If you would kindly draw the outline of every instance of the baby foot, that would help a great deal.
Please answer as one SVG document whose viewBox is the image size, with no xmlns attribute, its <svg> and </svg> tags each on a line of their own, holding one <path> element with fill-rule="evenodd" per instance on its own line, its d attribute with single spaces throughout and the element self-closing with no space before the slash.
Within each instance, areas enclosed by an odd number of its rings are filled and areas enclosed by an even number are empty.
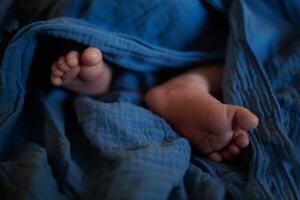
<svg viewBox="0 0 300 200">
<path fill-rule="evenodd" d="M 111 70 L 102 59 L 102 54 L 98 49 L 90 47 L 84 50 L 84 51 L 81 55 L 76 51 L 71 51 L 65 56 L 60 57 L 52 66 L 51 81 L 54 86 L 61 86 L 72 91 L 84 94 L 91 95 L 100 95 L 104 93 L 108 90 L 111 80 Z"/>
<path fill-rule="evenodd" d="M 167 120 L 175 130 L 190 141 L 190 143 L 203 153 L 208 154 L 210 159 L 219 162 L 224 158 L 229 160 L 240 153 L 240 149 L 247 147 L 249 143 L 249 139 L 246 132 L 257 127 L 258 123 L 258 118 L 248 110 L 242 107 L 224 104 L 220 102 L 211 95 L 209 93 L 205 84 L 193 76 L 187 76 L 176 78 L 162 85 L 152 89 L 146 94 L 146 102 L 150 109 Z"/>
</svg>

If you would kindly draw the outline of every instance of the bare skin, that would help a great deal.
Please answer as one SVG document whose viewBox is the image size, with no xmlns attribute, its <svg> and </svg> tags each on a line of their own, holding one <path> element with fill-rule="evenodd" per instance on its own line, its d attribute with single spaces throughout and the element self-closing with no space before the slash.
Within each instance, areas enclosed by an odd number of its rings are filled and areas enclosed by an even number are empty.
<svg viewBox="0 0 300 200">
<path fill-rule="evenodd" d="M 246 132 L 253 129 L 258 126 L 258 118 L 248 110 L 242 107 L 222 103 L 210 94 L 220 93 L 221 87 L 221 82 L 223 74 L 223 67 L 215 65 L 211 65 L 198 68 L 176 77 L 159 86 L 153 88 L 147 93 L 146 98 L 147 104 L 151 110 L 161 116 L 169 122 L 175 130 L 188 139 L 190 143 L 203 153 L 208 155 L 210 159 L 220 163 L 223 159 L 230 160 L 240 153 L 241 149 L 246 148 L 249 144 L 249 138 Z"/>
<path fill-rule="evenodd" d="M 151 110 L 162 117 L 171 124 L 174 129 L 184 137 L 188 139 L 190 143 L 203 153 L 208 155 L 210 159 L 220 163 L 223 159 L 230 160 L 240 153 L 241 150 L 249 145 L 249 139 L 246 132 L 257 127 L 258 123 L 258 118 L 248 110 L 242 107 L 224 104 L 210 94 L 218 93 L 221 89 L 221 82 L 223 74 L 223 70 L 221 66 L 212 65 L 210 66 L 203 66 L 176 77 L 159 86 L 153 88 L 147 93 L 145 98 L 148 106 Z M 105 93 L 109 88 L 111 80 L 111 70 L 102 59 L 101 52 L 95 48 L 87 48 L 81 55 L 77 52 L 71 50 L 67 55 L 60 58 L 52 66 L 51 83 L 56 86 L 61 86 L 69 90 L 80 93 L 95 96 Z"/>
<path fill-rule="evenodd" d="M 61 86 L 69 90 L 80 93 L 89 95 L 96 96 L 100 95 L 104 93 L 108 90 L 111 80 L 112 73 L 110 68 L 108 66 L 102 59 L 102 54 L 98 49 L 94 48 L 87 48 L 81 55 L 75 51 L 71 51 L 65 56 L 60 57 L 52 66 L 51 81 L 54 86 Z"/>
</svg>

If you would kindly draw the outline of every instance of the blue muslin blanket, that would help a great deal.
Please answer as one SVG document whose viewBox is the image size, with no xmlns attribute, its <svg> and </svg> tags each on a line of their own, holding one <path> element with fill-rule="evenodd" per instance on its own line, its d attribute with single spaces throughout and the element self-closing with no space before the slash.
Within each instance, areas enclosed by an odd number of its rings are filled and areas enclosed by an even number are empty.
<svg viewBox="0 0 300 200">
<path fill-rule="evenodd" d="M 12 13 L 14 6 L 13 1 L 0 1 L 0 40 L 2 56 L 0 78 L 0 199 L 206 199 L 300 199 L 299 135 L 300 115 L 300 2 L 295 0 L 238 0 L 234 1 L 226 0 L 176 0 L 172 1 L 152 0 L 111 1 L 99 0 L 82 1 L 74 0 L 64 5 L 64 17 L 32 23 L 23 28 L 6 44 L 4 40 L 6 33 L 16 29 L 18 23 Z M 224 102 L 245 106 L 260 117 L 260 126 L 250 134 L 251 144 L 234 163 L 214 163 L 202 155 L 194 154 L 186 140 L 173 131 L 165 121 L 144 107 L 143 95 L 147 89 L 179 70 L 197 63 L 203 63 L 217 60 L 225 60 L 225 71 L 223 84 Z M 114 77 L 111 89 L 106 95 L 96 98 L 74 94 L 59 88 L 52 87 L 49 81 L 51 63 L 71 49 L 82 50 L 88 46 L 98 47 L 103 53 L 104 58 L 114 68 Z"/>
</svg>

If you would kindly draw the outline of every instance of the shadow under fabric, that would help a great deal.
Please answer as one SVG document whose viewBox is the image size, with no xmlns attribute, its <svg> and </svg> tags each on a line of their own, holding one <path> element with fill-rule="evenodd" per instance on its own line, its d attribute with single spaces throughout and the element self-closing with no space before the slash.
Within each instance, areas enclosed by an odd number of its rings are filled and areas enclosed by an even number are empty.
<svg viewBox="0 0 300 200">
<path fill-rule="evenodd" d="M 122 1 L 77 1 L 70 2 L 65 11 L 66 18 L 61 18 L 29 24 L 16 34 L 7 47 L 1 65 L 0 108 L 0 192 L 4 199 L 207 199 L 299 199 L 299 159 L 297 146 L 299 142 L 298 132 L 300 121 L 299 86 L 300 74 L 299 25 L 300 15 L 292 11 L 300 6 L 297 1 L 198 1 L 192 0 L 158 1 L 134 0 L 129 3 Z M 224 91 L 224 102 L 246 106 L 260 117 L 260 127 L 250 134 L 252 146 L 241 155 L 240 161 L 234 165 L 213 163 L 203 156 L 192 154 L 188 142 L 176 134 L 166 122 L 142 106 L 143 93 L 151 86 L 161 81 L 155 74 L 165 71 L 176 71 L 196 63 L 201 63 L 225 59 Z M 53 61 L 70 49 L 82 50 L 89 45 L 101 49 L 105 60 L 113 66 L 116 74 L 110 91 L 104 97 L 94 98 L 74 94 L 61 89 L 52 87 L 49 81 L 50 66 Z M 225 21 L 218 23 L 220 16 L 227 16 L 230 28 L 229 34 Z"/>
</svg>

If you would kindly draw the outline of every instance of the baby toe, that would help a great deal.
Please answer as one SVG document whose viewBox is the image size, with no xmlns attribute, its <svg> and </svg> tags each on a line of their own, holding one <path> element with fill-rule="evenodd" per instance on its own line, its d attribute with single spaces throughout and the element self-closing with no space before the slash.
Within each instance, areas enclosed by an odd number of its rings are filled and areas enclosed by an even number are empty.
<svg viewBox="0 0 300 200">
<path fill-rule="evenodd" d="M 57 62 L 56 62 L 52 65 L 51 69 L 53 77 L 54 76 L 63 76 L 64 72 L 59 69 L 58 66 Z"/>
<path fill-rule="evenodd" d="M 89 66 L 93 66 L 99 64 L 102 60 L 102 55 L 100 50 L 96 48 L 90 47 L 88 48 L 82 53 L 81 60 L 83 64 Z"/>
<path fill-rule="evenodd" d="M 221 154 L 217 152 L 213 152 L 209 154 L 208 157 L 210 160 L 217 162 L 222 162 L 223 159 Z"/>
<path fill-rule="evenodd" d="M 246 132 L 241 130 L 237 130 L 239 131 L 237 132 L 235 137 L 234 138 L 234 143 L 238 146 L 236 147 L 242 148 L 246 148 L 249 144 L 249 138 Z"/>
<path fill-rule="evenodd" d="M 67 70 L 71 70 L 70 69 L 67 65 L 65 61 L 65 57 L 63 56 L 64 57 L 60 57 L 57 63 L 58 69 L 64 72 L 69 71 Z"/>
<path fill-rule="evenodd" d="M 227 160 L 232 160 L 234 156 L 226 149 L 222 151 L 221 154 L 223 157 L 224 158 Z"/>
<path fill-rule="evenodd" d="M 70 67 L 75 67 L 79 66 L 80 54 L 76 51 L 70 51 L 67 55 L 65 59 L 65 63 Z"/>
<path fill-rule="evenodd" d="M 255 129 L 258 125 L 259 121 L 258 117 L 251 112 L 249 110 L 242 107 L 237 107 L 234 119 L 235 121 L 235 126 L 240 127 L 241 129 L 246 131 Z"/>
<path fill-rule="evenodd" d="M 51 83 L 55 86 L 61 86 L 62 84 L 62 79 L 58 77 L 54 76 L 51 76 Z"/>
<path fill-rule="evenodd" d="M 240 148 L 236 145 L 234 144 L 230 144 L 228 148 L 228 152 L 232 155 L 238 155 L 240 152 Z"/>
</svg>

